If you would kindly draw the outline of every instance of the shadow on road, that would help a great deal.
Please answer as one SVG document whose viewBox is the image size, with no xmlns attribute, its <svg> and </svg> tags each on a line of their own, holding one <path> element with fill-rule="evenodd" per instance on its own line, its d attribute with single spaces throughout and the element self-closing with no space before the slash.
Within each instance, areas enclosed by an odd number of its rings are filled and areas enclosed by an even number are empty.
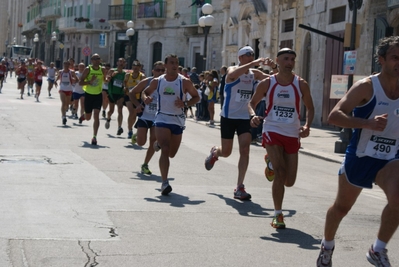
<svg viewBox="0 0 399 267">
<path fill-rule="evenodd" d="M 103 146 L 96 144 L 98 145 L 92 145 L 91 143 L 84 141 L 83 140 L 82 145 L 81 147 L 95 149 L 105 148 L 109 148 L 109 146 Z"/>
<path fill-rule="evenodd" d="M 257 217 L 264 216 L 270 216 L 269 212 L 273 213 L 274 209 L 268 209 L 264 208 L 260 205 L 251 201 L 245 201 L 245 202 L 237 200 L 233 198 L 229 198 L 222 196 L 224 195 L 213 193 L 209 193 L 207 194 L 216 196 L 225 201 L 226 205 L 227 205 L 233 208 L 238 211 L 239 214 L 243 216 Z"/>
<path fill-rule="evenodd" d="M 276 229 L 277 232 L 270 235 L 273 237 L 266 236 L 260 237 L 262 240 L 275 242 L 284 243 L 298 244 L 299 249 L 300 248 L 312 250 L 316 250 L 320 249 L 320 243 L 321 241 L 308 234 L 298 230 L 294 229 L 287 228 L 285 229 Z"/>
<path fill-rule="evenodd" d="M 152 174 L 151 175 L 147 175 L 143 174 L 140 172 L 132 172 L 136 174 L 136 177 L 129 178 L 132 179 L 148 181 L 155 181 L 161 183 L 162 181 L 161 176 Z M 173 178 L 168 178 L 169 181 L 173 181 L 175 179 Z"/>
<path fill-rule="evenodd" d="M 204 200 L 190 200 L 189 197 L 178 194 L 171 192 L 169 195 L 165 196 L 158 196 L 155 198 L 144 198 L 146 201 L 151 202 L 163 203 L 170 204 L 170 206 L 175 207 L 182 208 L 186 206 L 187 205 L 197 205 L 201 204 L 205 202 Z M 156 189 L 160 192 L 162 190 L 158 189 Z"/>
</svg>

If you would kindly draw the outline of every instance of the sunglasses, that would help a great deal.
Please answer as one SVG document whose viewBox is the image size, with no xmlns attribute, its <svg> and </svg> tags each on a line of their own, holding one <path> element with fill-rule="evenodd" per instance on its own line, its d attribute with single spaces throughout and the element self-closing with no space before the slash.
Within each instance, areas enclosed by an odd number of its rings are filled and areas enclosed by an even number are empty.
<svg viewBox="0 0 399 267">
<path fill-rule="evenodd" d="M 154 69 L 154 71 L 159 72 L 165 72 L 165 69 Z"/>
<path fill-rule="evenodd" d="M 253 52 L 246 52 L 245 55 L 249 57 L 253 56 L 252 57 L 255 55 L 254 54 Z"/>
<path fill-rule="evenodd" d="M 92 58 L 92 60 L 100 60 L 100 58 Z"/>
</svg>

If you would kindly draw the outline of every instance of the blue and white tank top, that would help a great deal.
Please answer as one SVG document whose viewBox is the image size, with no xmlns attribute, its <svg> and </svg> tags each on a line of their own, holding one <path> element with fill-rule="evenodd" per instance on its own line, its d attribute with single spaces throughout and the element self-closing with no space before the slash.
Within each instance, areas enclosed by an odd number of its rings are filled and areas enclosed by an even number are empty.
<svg viewBox="0 0 399 267">
<path fill-rule="evenodd" d="M 381 85 L 377 74 L 364 79 L 371 79 L 373 88 L 373 96 L 367 104 L 357 107 L 353 111 L 353 116 L 356 117 L 366 119 L 371 119 L 377 115 L 388 114 L 387 121 L 387 125 L 383 132 L 366 129 L 354 129 L 353 132 L 352 138 L 346 152 L 348 154 L 352 154 L 356 153 L 356 156 L 361 157 L 367 156 L 378 159 L 387 160 L 393 159 L 398 152 L 399 140 L 399 99 L 393 100 L 387 97 Z"/>
<path fill-rule="evenodd" d="M 145 105 L 142 116 L 141 115 L 140 119 L 145 120 L 154 121 L 157 110 L 158 94 L 159 93 L 155 90 L 151 95 L 152 99 L 152 102 L 148 104 Z M 147 86 L 149 85 L 153 78 L 154 77 L 149 77 Z"/>
<path fill-rule="evenodd" d="M 250 69 L 247 74 L 241 75 L 236 81 L 229 83 L 225 84 L 224 92 L 224 96 L 225 100 L 221 112 L 221 116 L 232 119 L 249 119 L 250 115 L 248 109 L 248 104 L 252 96 L 254 90 L 254 86 L 255 80 L 253 72 Z"/>
</svg>

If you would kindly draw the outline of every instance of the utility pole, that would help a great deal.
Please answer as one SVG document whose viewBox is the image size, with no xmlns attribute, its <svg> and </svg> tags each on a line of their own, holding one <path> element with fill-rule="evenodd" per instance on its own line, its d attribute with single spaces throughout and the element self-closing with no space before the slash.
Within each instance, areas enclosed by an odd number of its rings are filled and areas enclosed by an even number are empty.
<svg viewBox="0 0 399 267">
<path fill-rule="evenodd" d="M 364 0 L 348 0 L 349 6 L 350 11 L 352 11 L 352 17 L 351 34 L 350 47 L 350 51 L 354 51 L 356 48 L 356 31 L 357 15 L 357 11 L 361 8 L 363 1 Z M 335 144 L 335 148 L 334 152 L 337 153 L 345 153 L 346 149 L 349 144 L 351 137 L 352 133 L 352 129 L 346 128 L 345 128 L 341 130 L 340 135 L 340 140 L 336 141 Z M 347 90 L 349 90 L 353 84 L 353 74 L 349 74 L 348 79 L 348 85 Z"/>
</svg>

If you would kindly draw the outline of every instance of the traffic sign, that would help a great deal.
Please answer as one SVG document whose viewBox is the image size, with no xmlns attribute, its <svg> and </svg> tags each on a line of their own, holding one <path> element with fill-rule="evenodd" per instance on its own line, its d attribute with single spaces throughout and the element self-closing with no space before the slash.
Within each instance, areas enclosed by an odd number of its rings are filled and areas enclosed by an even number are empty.
<svg viewBox="0 0 399 267">
<path fill-rule="evenodd" d="M 91 52 L 91 51 L 90 47 L 87 46 L 82 49 L 82 54 L 85 56 L 90 56 Z"/>
</svg>

